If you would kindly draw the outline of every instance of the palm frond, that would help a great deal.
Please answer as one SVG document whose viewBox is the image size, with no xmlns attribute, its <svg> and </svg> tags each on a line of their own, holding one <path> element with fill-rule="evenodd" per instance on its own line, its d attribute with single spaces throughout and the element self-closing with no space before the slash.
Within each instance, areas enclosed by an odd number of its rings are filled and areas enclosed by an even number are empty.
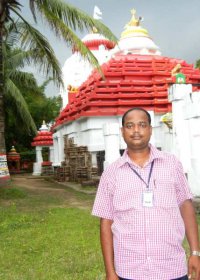
<svg viewBox="0 0 200 280">
<path fill-rule="evenodd" d="M 16 69 L 18 68 L 22 68 L 26 66 L 27 65 L 29 65 L 31 61 L 31 57 L 32 53 L 31 51 L 24 51 L 20 49 L 15 49 L 11 51 L 7 50 L 7 54 L 6 52 L 4 63 L 5 63 L 5 69 L 7 68 L 9 72 L 11 72 Z"/>
<path fill-rule="evenodd" d="M 16 24 L 19 38 L 19 42 L 21 43 L 22 48 L 31 50 L 32 52 L 32 56 L 30 56 L 31 61 L 39 67 L 39 71 L 41 71 L 45 74 L 48 75 L 50 74 L 53 78 L 54 83 L 58 86 L 63 86 L 62 73 L 59 62 L 58 61 L 55 55 L 53 50 L 48 41 L 39 31 L 32 26 L 24 19 L 19 14 L 19 17 L 24 21 L 22 22 L 17 22 Z"/>
<path fill-rule="evenodd" d="M 5 24 L 5 29 L 4 42 L 6 42 L 7 46 L 9 46 L 11 48 L 18 45 L 18 37 L 17 33 L 16 22 L 14 21 L 10 22 L 9 22 Z"/>
<path fill-rule="evenodd" d="M 101 22 L 92 18 L 83 11 L 77 8 L 72 5 L 61 0 L 38 0 L 36 1 L 32 1 L 35 9 L 37 9 L 42 17 L 52 26 L 52 22 L 49 22 L 47 15 L 48 14 L 43 12 L 45 11 L 54 14 L 55 17 L 59 19 L 70 28 L 74 30 L 75 31 L 80 30 L 78 31 L 83 31 L 84 29 L 91 30 L 95 26 L 98 30 L 98 32 L 105 36 L 109 39 L 114 42 L 117 42 L 117 39 L 115 35 Z"/>
<path fill-rule="evenodd" d="M 33 74 L 31 73 L 21 71 L 17 70 L 10 72 L 9 78 L 12 80 L 15 85 L 18 84 L 22 86 L 23 84 L 23 88 L 27 90 L 31 90 L 37 87 L 38 87 L 37 82 Z"/>
<path fill-rule="evenodd" d="M 5 98 L 8 98 L 8 95 L 11 99 L 12 97 L 12 103 L 13 101 L 15 105 L 20 116 L 24 123 L 26 127 L 27 132 L 30 133 L 31 133 L 32 130 L 35 133 L 37 133 L 37 129 L 30 113 L 29 114 L 29 110 L 27 104 L 24 99 L 23 96 L 19 90 L 16 86 L 11 79 L 6 79 L 5 86 Z"/>
<path fill-rule="evenodd" d="M 71 29 L 58 18 L 54 16 L 55 15 L 49 12 L 45 11 L 44 12 L 50 24 L 52 29 L 59 38 L 61 37 L 65 40 L 69 47 L 72 47 L 70 48 L 75 49 L 80 52 L 80 53 L 91 65 L 99 70 L 103 77 L 103 73 L 97 59 L 96 58 L 93 54 L 79 38 Z"/>
<path fill-rule="evenodd" d="M 10 15 L 10 11 L 14 12 L 15 14 L 18 11 L 20 11 L 22 6 L 19 2 L 20 1 L 14 0 L 9 0 L 5 1 L 6 2 L 1 1 L 1 6 L 2 12 L 1 10 L 1 15 L 3 15 L 3 18 L 4 22 L 13 21 L 13 19 Z"/>
</svg>

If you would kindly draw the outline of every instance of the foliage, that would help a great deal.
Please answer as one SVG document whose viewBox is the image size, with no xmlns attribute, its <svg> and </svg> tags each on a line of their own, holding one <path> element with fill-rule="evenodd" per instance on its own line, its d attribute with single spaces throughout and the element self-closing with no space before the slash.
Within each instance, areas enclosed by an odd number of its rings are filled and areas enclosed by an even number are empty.
<svg viewBox="0 0 200 280">
<path fill-rule="evenodd" d="M 95 26 L 98 32 L 108 38 L 113 42 L 117 42 L 117 38 L 112 33 L 103 23 L 98 20 L 94 19 L 89 16 L 84 12 L 70 4 L 61 0 L 29 0 L 30 4 L 31 10 L 36 21 L 37 15 L 39 15 L 42 17 L 43 21 L 47 23 L 58 38 L 62 38 L 71 48 L 79 51 L 91 64 L 100 69 L 96 58 L 92 53 L 78 37 L 75 32 L 78 30 L 82 32 L 86 29 L 86 30 L 91 31 Z"/>
<path fill-rule="evenodd" d="M 195 68 L 199 68 L 200 70 L 200 59 L 196 61 Z"/>
<path fill-rule="evenodd" d="M 35 161 L 36 155 L 35 148 L 34 150 L 22 151 L 20 149 L 20 161 L 22 162 L 26 161 L 33 162 Z"/>
<path fill-rule="evenodd" d="M 31 88 L 22 88 L 21 84 L 19 84 L 19 88 L 23 98 L 27 105 L 38 131 L 41 126 L 44 119 L 48 123 L 53 122 L 55 118 L 59 113 L 61 106 L 61 97 L 56 97 L 50 98 L 46 97 L 45 93 L 44 93 L 46 85 L 49 83 L 45 82 L 43 85 L 39 86 L 36 84 Z M 6 128 L 7 128 L 5 132 L 6 146 L 8 152 L 13 144 L 17 151 L 21 153 L 22 151 L 26 151 L 27 149 L 31 149 L 31 143 L 35 134 L 31 132 L 27 131 L 27 128 L 19 112 L 13 103 L 12 99 L 5 98 L 5 107 L 6 119 L 5 117 Z"/>
<path fill-rule="evenodd" d="M 11 49 L 7 43 L 4 47 L 4 91 L 5 89 L 4 95 L 4 99 L 5 111 L 10 109 L 11 110 L 20 117 L 21 121 L 24 125 L 24 126 L 28 133 L 35 133 L 36 129 L 35 124 L 30 113 L 26 102 L 20 90 L 22 86 L 27 90 L 31 87 L 37 86 L 37 82 L 32 74 L 20 71 L 20 68 L 24 66 L 24 61 L 27 57 L 27 53 L 19 49 Z"/>
<path fill-rule="evenodd" d="M 5 78 L 5 96 L 4 100 L 5 110 L 5 118 L 6 130 L 5 135 L 7 151 L 10 150 L 11 146 L 14 144 L 19 152 L 25 149 L 30 149 L 32 140 L 36 132 L 36 128 L 39 129 L 44 119 L 48 123 L 53 121 L 60 111 L 61 103 L 61 97 L 46 98 L 45 93 L 45 88 L 52 79 L 51 77 L 40 86 L 37 85 L 37 82 L 32 74 L 21 70 L 25 65 L 25 64 L 30 62 L 32 52 L 19 49 L 13 49 L 11 46 L 16 37 L 15 31 L 13 35 L 11 25 L 9 28 L 10 32 L 7 37 L 4 53 L 5 61 L 4 60 Z M 18 129 L 20 124 L 20 130 Z"/>
</svg>

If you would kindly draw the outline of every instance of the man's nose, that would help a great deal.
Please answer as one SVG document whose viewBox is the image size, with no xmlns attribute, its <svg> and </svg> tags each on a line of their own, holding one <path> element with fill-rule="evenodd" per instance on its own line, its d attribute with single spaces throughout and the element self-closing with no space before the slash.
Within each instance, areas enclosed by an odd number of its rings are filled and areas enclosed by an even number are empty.
<svg viewBox="0 0 200 280">
<path fill-rule="evenodd" d="M 133 126 L 133 130 L 134 132 L 138 132 L 140 128 L 139 125 L 140 124 L 134 124 Z"/>
</svg>

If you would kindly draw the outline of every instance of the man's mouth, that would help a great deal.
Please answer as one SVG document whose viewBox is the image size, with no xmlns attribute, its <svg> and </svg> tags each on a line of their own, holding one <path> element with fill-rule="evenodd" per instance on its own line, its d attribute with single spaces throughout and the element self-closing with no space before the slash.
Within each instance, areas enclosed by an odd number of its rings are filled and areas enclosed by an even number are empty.
<svg viewBox="0 0 200 280">
<path fill-rule="evenodd" d="M 142 136 L 134 135 L 130 137 L 135 140 L 140 140 L 142 138 L 140 137 Z"/>
</svg>

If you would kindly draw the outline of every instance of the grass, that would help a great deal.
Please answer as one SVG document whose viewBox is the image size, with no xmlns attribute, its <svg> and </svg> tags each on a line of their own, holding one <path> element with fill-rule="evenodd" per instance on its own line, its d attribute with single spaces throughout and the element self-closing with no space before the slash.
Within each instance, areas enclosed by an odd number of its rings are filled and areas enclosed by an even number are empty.
<svg viewBox="0 0 200 280">
<path fill-rule="evenodd" d="M 12 187 L 14 188 L 0 188 L 0 199 L 8 199 L 8 200 L 12 199 L 23 198 L 27 195 L 26 194 L 23 190 L 16 189 L 18 188 Z"/>
<path fill-rule="evenodd" d="M 60 186 L 62 193 L 58 192 L 59 186 L 55 184 L 55 190 L 53 190 L 53 183 L 48 182 L 49 189 L 48 191 L 40 190 L 35 191 L 17 186 L 10 188 L 0 189 L 0 259 L 0 279 L 9 280 L 95 280 L 100 280 L 105 279 L 104 270 L 99 241 L 99 221 L 95 217 L 91 216 L 91 208 L 94 199 L 94 195 L 88 195 Z M 75 200 L 77 206 L 72 206 Z M 185 241 L 185 247 L 188 251 L 188 247 Z M 198 221 L 200 225 L 199 216 Z"/>
<path fill-rule="evenodd" d="M 64 200 L 63 196 L 55 197 L 54 195 L 42 193 L 41 194 L 29 192 L 19 188 L 15 188 L 11 190 L 3 189 L 0 193 L 0 209 L 1 213 L 0 220 L 0 279 L 11 280 L 27 280 L 31 279 L 50 280 L 64 279 L 71 280 L 99 280 L 104 278 L 103 270 L 103 265 L 99 241 L 99 220 L 91 216 L 91 209 L 87 207 L 82 209 L 63 205 Z M 66 194 L 76 198 L 80 203 L 87 202 L 93 202 L 94 196 L 87 196 L 76 192 L 68 190 Z"/>
</svg>

